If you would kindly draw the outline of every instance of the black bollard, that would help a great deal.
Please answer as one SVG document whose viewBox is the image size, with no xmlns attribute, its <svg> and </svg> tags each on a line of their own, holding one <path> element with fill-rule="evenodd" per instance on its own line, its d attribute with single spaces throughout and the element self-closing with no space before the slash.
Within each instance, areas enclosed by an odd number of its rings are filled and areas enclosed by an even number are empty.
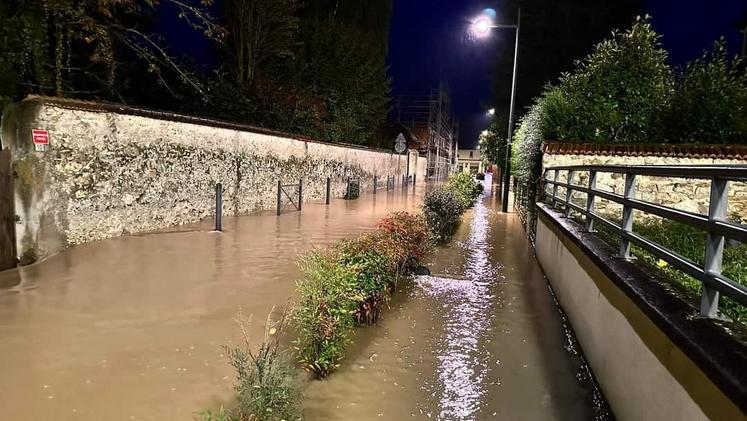
<svg viewBox="0 0 747 421">
<path fill-rule="evenodd" d="M 326 181 L 326 204 L 328 205 L 330 204 L 331 196 L 331 179 L 329 176 Z"/>
<path fill-rule="evenodd" d="M 300 211 L 302 210 L 303 196 L 303 179 L 299 179 L 299 185 L 298 192 L 299 190 L 298 197 L 298 210 Z"/>
<path fill-rule="evenodd" d="M 415 186 L 416 182 L 416 178 L 417 174 L 413 174 L 413 186 Z"/>
<path fill-rule="evenodd" d="M 374 176 L 373 181 L 373 194 L 376 195 L 377 191 L 377 176 Z"/>
<path fill-rule="evenodd" d="M 221 183 L 217 183 L 215 187 L 215 231 L 222 231 L 222 193 L 223 191 Z"/>
</svg>

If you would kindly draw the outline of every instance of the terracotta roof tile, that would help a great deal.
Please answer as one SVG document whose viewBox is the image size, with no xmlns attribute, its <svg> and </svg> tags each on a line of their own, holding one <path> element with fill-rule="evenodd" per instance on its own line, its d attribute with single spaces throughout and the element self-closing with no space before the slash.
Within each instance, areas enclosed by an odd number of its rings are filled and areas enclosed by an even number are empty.
<svg viewBox="0 0 747 421">
<path fill-rule="evenodd" d="M 747 145 L 717 145 L 695 144 L 676 145 L 668 144 L 599 144 L 577 143 L 545 142 L 542 146 L 542 152 L 547 154 L 566 155 L 596 155 L 629 156 L 646 156 L 692 158 L 727 159 L 747 160 Z"/>
</svg>

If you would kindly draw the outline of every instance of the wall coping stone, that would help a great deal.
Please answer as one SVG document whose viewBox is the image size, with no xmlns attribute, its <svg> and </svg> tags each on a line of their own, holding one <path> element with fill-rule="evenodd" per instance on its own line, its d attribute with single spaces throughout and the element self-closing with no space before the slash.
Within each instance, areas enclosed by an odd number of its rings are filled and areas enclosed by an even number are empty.
<svg viewBox="0 0 747 421">
<path fill-rule="evenodd" d="M 356 149 L 367 151 L 391 154 L 397 154 L 394 150 L 375 148 L 349 143 L 323 141 L 309 137 L 255 126 L 247 124 L 187 115 L 141 108 L 116 103 L 87 101 L 67 98 L 35 95 L 29 95 L 20 102 L 34 103 L 66 109 L 105 113 L 113 113 L 136 116 L 181 123 L 185 123 L 232 130 L 273 136 L 305 142 Z"/>
<path fill-rule="evenodd" d="M 747 414 L 747 346 L 726 332 L 712 321 L 693 317 L 693 309 L 679 298 L 668 292 L 651 280 L 652 275 L 631 263 L 612 257 L 616 253 L 607 244 L 592 234 L 583 232 L 582 227 L 543 203 L 537 203 L 539 215 L 562 232 L 619 288 L 649 317 L 651 321 L 669 337 L 706 375 L 727 396 L 743 411 Z"/>
<path fill-rule="evenodd" d="M 747 160 L 747 145 L 722 145 L 700 144 L 684 144 L 680 145 L 666 144 L 610 144 L 555 142 L 543 142 L 541 149 L 543 153 L 557 155 L 592 155 L 615 156 L 643 156 L 660 157 L 726 159 Z"/>
</svg>

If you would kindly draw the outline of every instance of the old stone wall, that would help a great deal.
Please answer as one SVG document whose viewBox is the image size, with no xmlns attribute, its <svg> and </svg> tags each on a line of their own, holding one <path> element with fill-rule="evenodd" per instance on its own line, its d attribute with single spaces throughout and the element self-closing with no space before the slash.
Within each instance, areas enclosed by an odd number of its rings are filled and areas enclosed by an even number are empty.
<svg viewBox="0 0 747 421">
<path fill-rule="evenodd" d="M 304 202 L 323 200 L 327 177 L 331 177 L 334 198 L 343 196 L 347 177 L 360 178 L 364 192 L 372 187 L 373 177 L 395 176 L 398 181 L 409 168 L 411 173 L 421 170 L 417 153 L 402 155 L 359 147 L 322 143 L 244 126 L 115 106 L 46 98 L 30 98 L 6 110 L 3 117 L 2 141 L 11 150 L 15 180 L 15 205 L 18 222 L 16 226 L 18 250 L 22 263 L 28 263 L 69 246 L 131 233 L 141 233 L 194 222 L 213 215 L 215 183 L 224 185 L 224 214 L 241 214 L 275 208 L 278 179 L 288 185 L 304 179 Z M 31 134 L 33 129 L 49 129 L 51 143 L 45 152 L 35 151 Z"/>
<path fill-rule="evenodd" d="M 638 199 L 696 213 L 707 214 L 710 195 L 710 180 L 705 180 L 651 177 L 638 177 L 636 184 Z M 591 155 L 579 154 L 545 153 L 543 157 L 543 169 L 555 166 L 585 165 L 684 165 L 747 164 L 746 160 L 732 159 L 680 157 L 670 156 L 622 156 L 598 154 Z M 728 213 L 731 219 L 747 221 L 747 183 L 741 182 L 730 183 Z M 624 193 L 624 174 L 606 174 L 598 173 L 597 178 L 597 189 L 620 194 Z M 596 206 L 600 213 L 617 213 L 621 206 L 598 199 Z M 574 184 L 588 185 L 588 174 L 580 172 L 574 180 Z M 566 176 L 561 173 L 561 181 L 566 182 Z"/>
</svg>

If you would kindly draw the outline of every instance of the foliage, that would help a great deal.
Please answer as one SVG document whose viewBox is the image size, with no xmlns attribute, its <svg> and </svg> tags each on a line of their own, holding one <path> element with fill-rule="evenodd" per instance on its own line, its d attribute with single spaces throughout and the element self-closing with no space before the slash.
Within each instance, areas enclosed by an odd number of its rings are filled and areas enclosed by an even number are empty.
<svg viewBox="0 0 747 421">
<path fill-rule="evenodd" d="M 228 43 L 231 53 L 232 69 L 235 73 L 235 80 L 245 87 L 252 86 L 257 80 L 257 72 L 264 72 L 266 77 L 272 76 L 274 70 L 285 73 L 287 66 L 282 65 L 295 58 L 300 44 L 298 36 L 300 23 L 297 13 L 300 3 L 296 0 L 228 0 L 225 5 L 225 12 L 229 36 Z"/>
<path fill-rule="evenodd" d="M 435 240 L 443 242 L 450 240 L 456 231 L 462 215 L 465 209 L 462 200 L 453 192 L 444 188 L 438 188 L 427 193 L 424 199 L 423 206 L 423 213 L 429 229 Z"/>
<path fill-rule="evenodd" d="M 487 166 L 496 165 L 502 168 L 505 167 L 506 151 L 507 143 L 505 133 L 505 125 L 502 120 L 496 119 L 487 130 L 482 133 L 479 138 L 479 145 L 483 161 Z"/>
<path fill-rule="evenodd" d="M 707 51 L 699 58 L 688 64 L 685 69 L 676 75 L 674 93 L 669 106 L 661 115 L 660 138 L 673 143 L 703 143 L 742 144 L 747 143 L 747 68 L 739 58 L 729 59 L 723 39 L 714 44 L 712 51 Z"/>
<path fill-rule="evenodd" d="M 617 0 L 613 1 L 583 0 L 564 1 L 552 0 L 508 0 L 501 3 L 501 23 L 512 23 L 516 15 L 516 8 L 521 7 L 521 31 L 519 50 L 516 99 L 516 110 L 523 110 L 529 107 L 535 98 L 541 95 L 547 82 L 555 84 L 560 74 L 573 70 L 575 60 L 588 54 L 592 46 L 607 37 L 614 28 L 621 28 L 630 24 L 636 16 L 644 13 L 644 0 Z M 493 87 L 496 116 L 506 128 L 511 97 L 511 86 L 514 52 L 514 44 L 512 39 L 508 42 L 493 42 L 495 50 L 492 54 L 494 59 Z M 497 132 L 505 136 L 507 130 L 503 129 Z"/>
<path fill-rule="evenodd" d="M 701 265 L 704 261 L 706 237 L 702 230 L 687 225 L 671 221 L 646 220 L 635 223 L 634 231 L 648 239 L 660 244 Z M 690 295 L 700 297 L 701 283 L 695 279 L 671 267 L 654 256 L 639 250 L 633 250 L 649 267 L 662 274 L 669 280 L 678 284 L 686 290 Z M 722 273 L 734 281 L 747 286 L 747 244 L 734 244 L 724 249 Z M 736 321 L 742 323 L 747 322 L 747 307 L 723 296 L 720 302 L 719 309 Z"/>
<path fill-rule="evenodd" d="M 666 63 L 667 53 L 661 47 L 659 41 L 660 36 L 653 30 L 648 18 L 638 20 L 627 32 L 613 34 L 613 38 L 597 44 L 591 54 L 578 63 L 574 72 L 562 75 L 558 85 L 543 104 L 543 133 L 546 139 L 566 141 L 593 142 L 618 142 L 635 143 L 650 142 L 656 131 L 656 117 L 666 105 L 671 92 L 670 71 Z"/>
<path fill-rule="evenodd" d="M 234 411 L 222 407 L 216 412 L 208 410 L 197 413 L 197 419 L 202 421 L 287 420 L 301 420 L 301 410 L 300 406 L 301 394 L 296 378 L 292 362 L 279 346 L 280 337 L 285 327 L 286 313 L 283 313 L 279 320 L 275 322 L 270 321 L 271 312 L 267 322 L 264 340 L 257 350 L 251 350 L 245 322 L 240 315 L 237 319 L 244 339 L 244 345 L 235 347 L 225 346 L 226 353 L 236 373 L 235 391 L 238 404 Z"/>
<path fill-rule="evenodd" d="M 518 205 L 525 209 L 528 223 L 533 227 L 536 214 L 536 199 L 538 192 L 542 166 L 542 158 L 541 147 L 543 140 L 541 125 L 542 102 L 544 98 L 530 108 L 529 112 L 522 118 L 516 131 L 512 145 L 512 160 L 511 167 L 512 175 L 516 179 L 517 185 L 522 186 L 522 194 L 517 194 L 515 199 Z"/>
<path fill-rule="evenodd" d="M 142 77 L 149 75 L 148 84 L 161 86 L 173 93 L 172 82 L 176 81 L 203 96 L 204 92 L 196 76 L 170 54 L 160 37 L 148 31 L 150 13 L 171 9 L 188 25 L 208 38 L 219 40 L 223 34 L 222 30 L 203 7 L 212 4 L 211 0 L 202 1 L 200 7 L 181 0 L 93 0 L 76 2 L 71 0 L 11 0 L 0 7 L 0 40 L 4 57 L 1 64 L 3 72 L 8 71 L 15 80 L 3 83 L 1 96 L 16 99 L 27 93 L 53 94 L 59 96 L 121 98 L 121 90 L 126 84 L 121 80 L 130 77 L 131 62 L 138 61 L 148 72 L 137 74 Z"/>
<path fill-rule="evenodd" d="M 293 315 L 299 337 L 296 343 L 297 356 L 300 364 L 319 378 L 325 377 L 338 366 L 352 340 L 353 330 L 356 324 L 371 324 L 376 323 L 393 287 L 399 278 L 410 274 L 426 251 L 428 238 L 424 218 L 403 213 L 395 213 L 381 221 L 377 230 L 352 240 L 344 240 L 325 250 L 317 250 L 303 257 L 300 265 L 304 277 L 296 284 L 300 299 Z"/>
<path fill-rule="evenodd" d="M 450 177 L 445 185 L 444 189 L 454 194 L 464 209 L 471 208 L 482 192 L 482 185 L 475 180 L 470 174 L 464 173 L 459 173 Z"/>
</svg>

